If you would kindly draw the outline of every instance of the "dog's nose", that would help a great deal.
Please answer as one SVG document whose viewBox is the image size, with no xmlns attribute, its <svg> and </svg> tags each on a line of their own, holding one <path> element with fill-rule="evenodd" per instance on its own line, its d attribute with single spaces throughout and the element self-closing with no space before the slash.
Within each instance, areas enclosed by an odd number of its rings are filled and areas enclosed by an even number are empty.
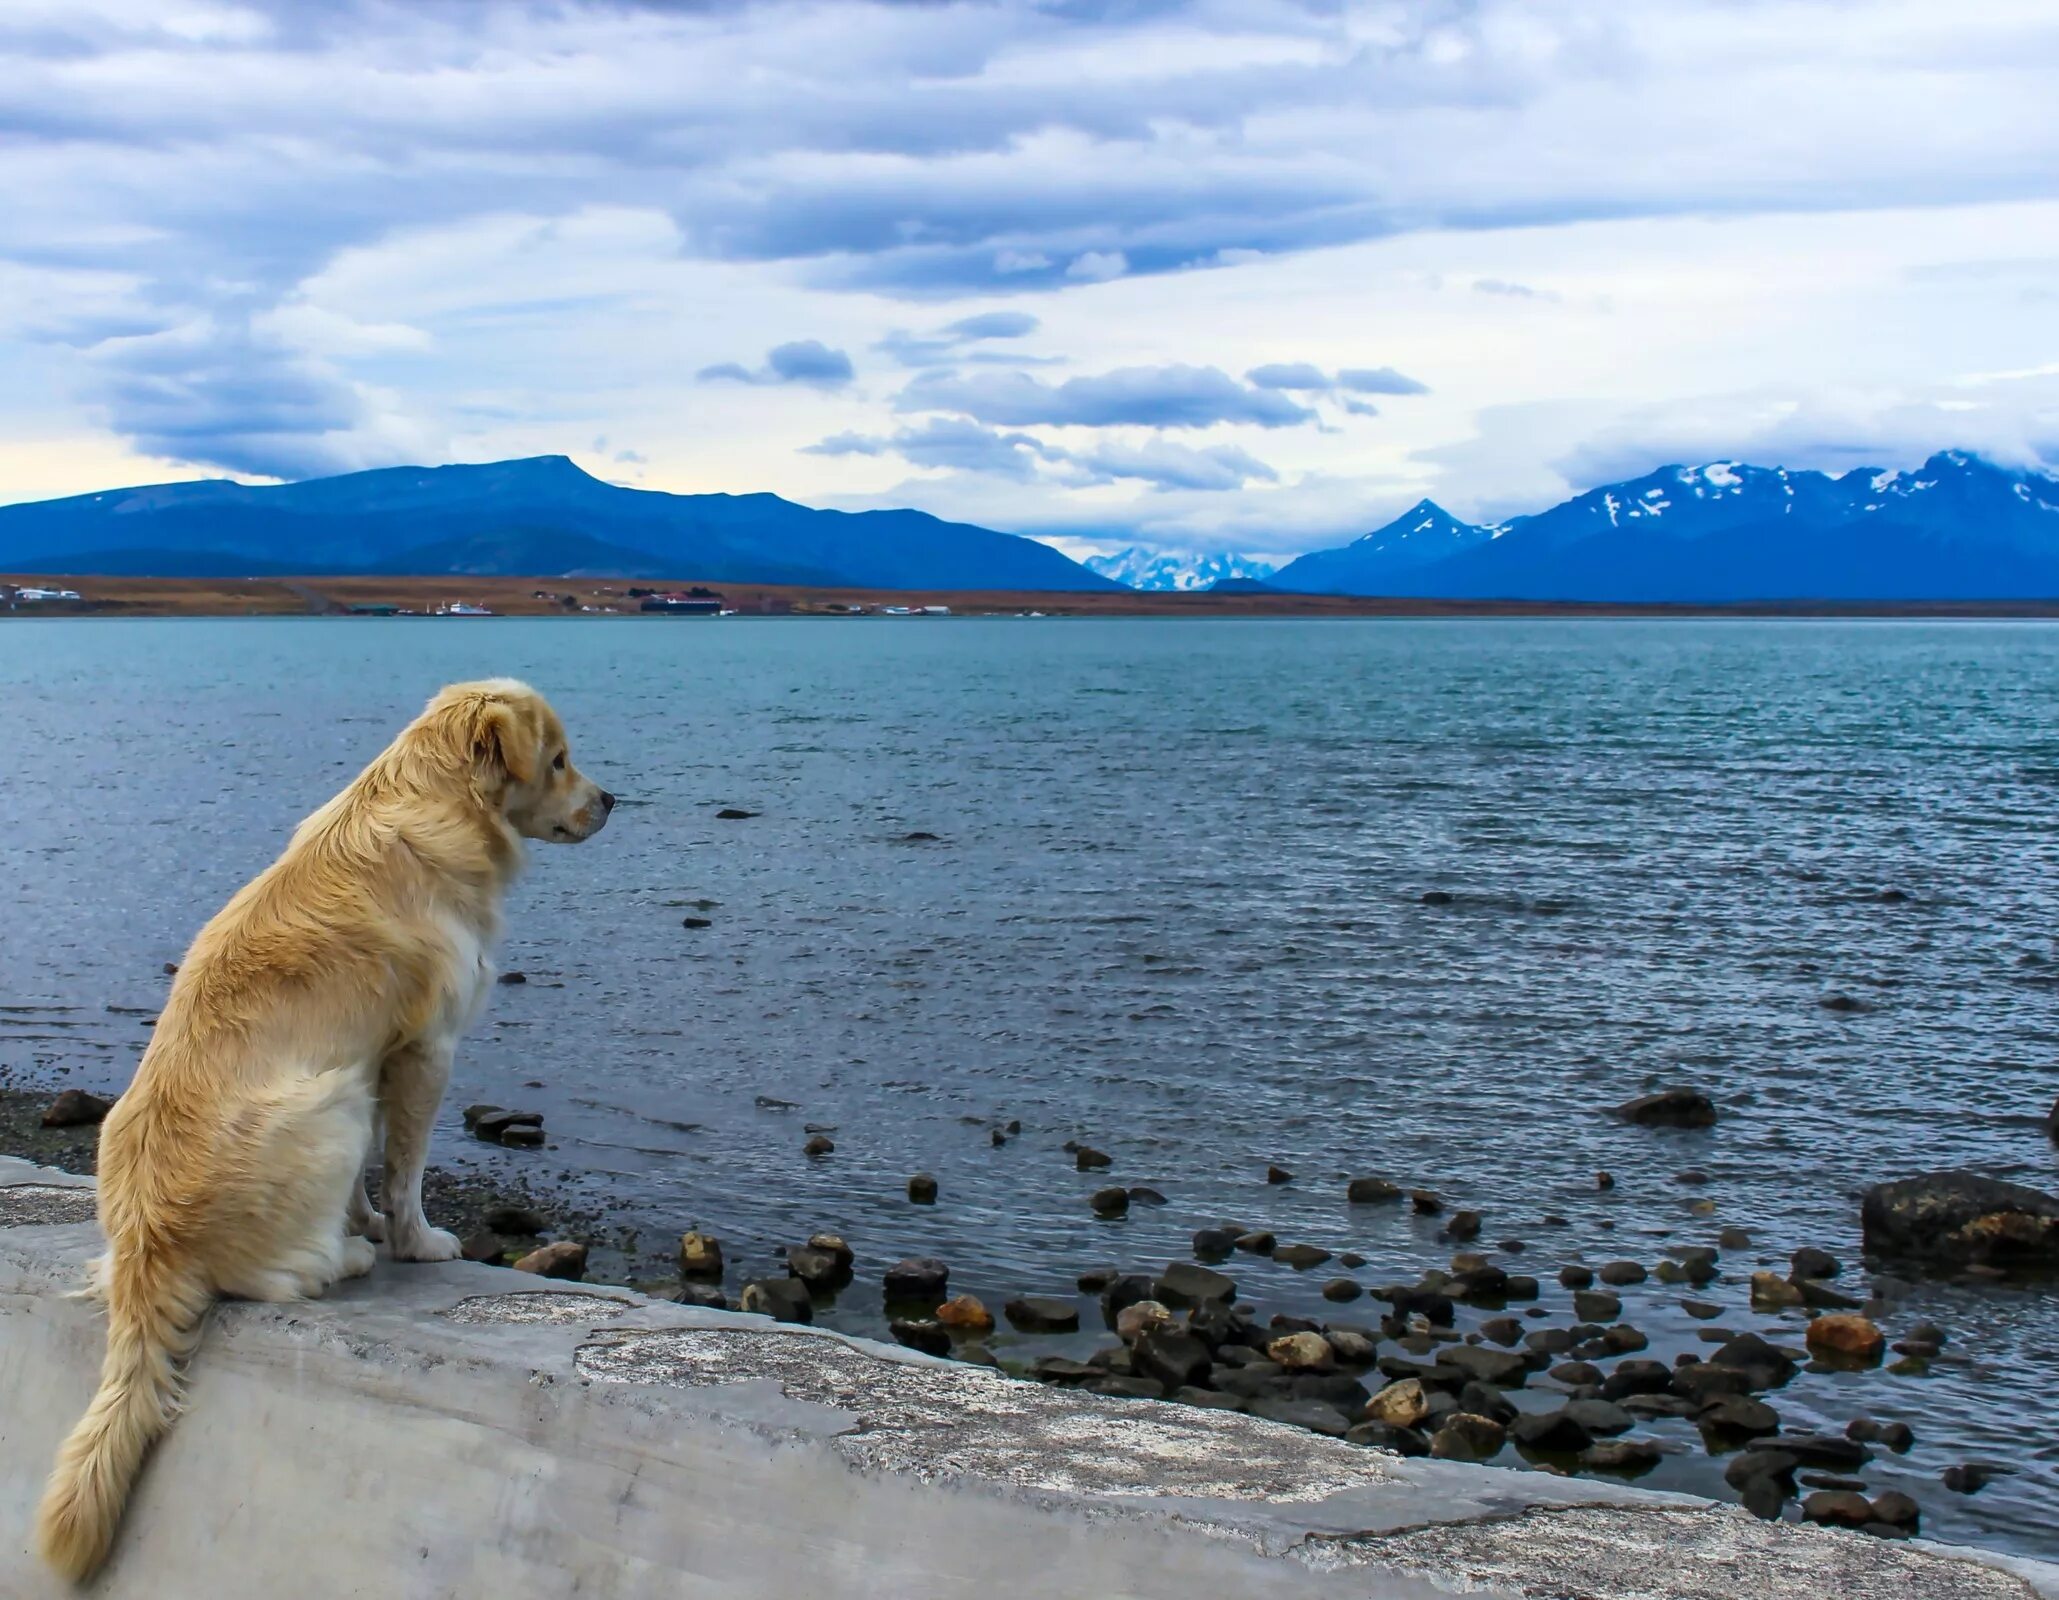
<svg viewBox="0 0 2059 1600">
<path fill-rule="evenodd" d="M 602 790 L 599 797 L 604 813 L 611 813 L 616 804 L 616 796 L 610 792 Z"/>
</svg>

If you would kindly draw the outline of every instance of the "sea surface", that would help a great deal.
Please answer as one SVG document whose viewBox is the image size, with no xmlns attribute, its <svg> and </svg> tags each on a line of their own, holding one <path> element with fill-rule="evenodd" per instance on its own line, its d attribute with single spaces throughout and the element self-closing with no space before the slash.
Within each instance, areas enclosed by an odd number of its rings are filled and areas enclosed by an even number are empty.
<svg viewBox="0 0 2059 1600">
<path fill-rule="evenodd" d="M 2059 1086 L 2059 626 L 2028 621 L 102 620 L 0 622 L 0 699 L 9 732 L 0 845 L 0 1066 L 22 1077 L 119 1090 L 190 934 L 447 679 L 515 673 L 555 698 L 581 763 L 624 801 L 592 844 L 539 848 L 510 902 L 503 963 L 530 981 L 498 989 L 460 1054 L 435 1157 L 502 1164 L 597 1195 L 657 1253 L 687 1226 L 721 1234 L 741 1280 L 820 1227 L 852 1240 L 862 1275 L 823 1320 L 877 1333 L 879 1267 L 931 1253 L 992 1306 L 1019 1292 L 1066 1292 L 1086 1266 L 1163 1266 L 1200 1226 L 1229 1219 L 1367 1258 L 1368 1286 L 1448 1261 L 1436 1220 L 1343 1203 L 1347 1175 L 1378 1173 L 1476 1209 L 1569 1321 L 1555 1271 L 1749 1229 L 1758 1248 L 1725 1254 L 1726 1327 L 1783 1327 L 1743 1311 L 1749 1270 L 1817 1244 L 1858 1269 L 1857 1193 L 1875 1180 L 1952 1165 L 2059 1188 L 2059 1161 L 2040 1124 Z M 1792 1424 L 1905 1418 L 1919 1443 L 1865 1476 L 1917 1495 L 1929 1534 L 2059 1557 L 2059 1296 L 2038 1289 L 1936 1287 L 1897 1306 L 1887 1332 L 1928 1316 L 1952 1334 L 1929 1376 L 1807 1373 L 1772 1399 Z M 1605 1114 L 1628 1095 L 1681 1080 L 1705 1086 L 1723 1110 L 1711 1133 L 1646 1132 Z M 1376 1319 L 1378 1305 L 1326 1306 L 1313 1273 L 1240 1256 L 1226 1268 L 1262 1310 Z M 551 1149 L 488 1153 L 457 1121 L 472 1100 L 542 1110 Z M 1673 1289 L 1625 1294 L 1659 1356 L 1697 1345 Z M 1655 1431 L 1689 1445 L 1644 1482 L 1721 1492 L 1720 1468 L 1678 1422 Z M 1109 1180 L 1158 1187 L 1169 1203 L 1100 1223 L 1085 1196 Z M 1944 1492 L 1938 1472 L 1968 1458 L 2017 1467 L 1973 1498 Z M 942 1202 L 912 1207 L 903 1186 L 918 1169 L 937 1175 Z M 1108 1151 L 1110 1174 L 1076 1172 L 1066 1140 Z M 808 1125 L 832 1130 L 833 1156 L 804 1157 Z"/>
</svg>

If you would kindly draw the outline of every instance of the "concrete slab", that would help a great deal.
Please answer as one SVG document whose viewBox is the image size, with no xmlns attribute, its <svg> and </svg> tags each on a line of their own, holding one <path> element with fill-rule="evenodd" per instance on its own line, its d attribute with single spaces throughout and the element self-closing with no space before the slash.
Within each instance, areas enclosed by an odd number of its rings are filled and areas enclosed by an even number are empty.
<svg viewBox="0 0 2059 1600">
<path fill-rule="evenodd" d="M 1549 1475 L 1399 1458 L 1232 1413 L 1078 1395 L 884 1345 L 463 1263 L 381 1266 L 320 1303 L 218 1307 L 193 1369 L 189 1408 L 146 1470 L 110 1567 L 91 1591 L 114 1599 L 198 1596 L 562 1597 L 940 1597 L 993 1585 L 1012 1595 L 1406 1599 L 1456 1593 L 1575 1600 L 2059 1600 L 2059 1568 L 1967 1550 L 1759 1522 L 1734 1507 Z M 61 1592 L 28 1554 L 26 1528 L 53 1450 L 85 1405 L 98 1369 L 102 1336 L 93 1306 L 66 1298 L 98 1242 L 87 1181 L 0 1158 L 0 1594 L 44 1600 Z"/>
</svg>

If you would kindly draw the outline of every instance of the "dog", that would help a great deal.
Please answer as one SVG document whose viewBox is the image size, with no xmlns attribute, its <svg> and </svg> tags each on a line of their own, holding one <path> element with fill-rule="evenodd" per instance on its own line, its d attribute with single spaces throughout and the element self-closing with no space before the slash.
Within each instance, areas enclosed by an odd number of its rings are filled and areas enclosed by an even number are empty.
<svg viewBox="0 0 2059 1600">
<path fill-rule="evenodd" d="M 428 1224 L 420 1196 L 427 1146 L 458 1036 L 471 1022 L 491 981 L 502 894 L 523 862 L 524 841 L 581 842 L 602 828 L 616 799 L 572 766 L 561 722 L 539 693 L 509 678 L 448 686 L 345 790 L 299 825 L 282 855 L 206 924 L 185 956 L 132 1083 L 103 1124 L 97 1209 L 109 1247 L 93 1264 L 92 1294 L 106 1303 L 107 1343 L 99 1391 L 59 1454 L 38 1512 L 38 1547 L 50 1566 L 76 1582 L 103 1563 L 142 1460 L 177 1412 L 182 1365 L 196 1347 L 205 1311 L 220 1296 L 279 1302 L 311 1297 L 372 1267 L 379 1232 L 396 1261 L 448 1261 L 461 1253 L 456 1236 Z M 375 1220 L 362 1181 L 376 1123 L 384 1122 L 383 1218 Z"/>
</svg>

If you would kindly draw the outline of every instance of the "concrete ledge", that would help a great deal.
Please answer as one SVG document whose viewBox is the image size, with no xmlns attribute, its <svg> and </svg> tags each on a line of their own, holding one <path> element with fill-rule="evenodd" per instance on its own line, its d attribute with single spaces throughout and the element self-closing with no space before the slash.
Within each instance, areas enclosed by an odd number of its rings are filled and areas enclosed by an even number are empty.
<svg viewBox="0 0 2059 1600">
<path fill-rule="evenodd" d="M 1733 1507 L 1534 1473 L 1402 1459 L 1236 1414 L 1063 1392 L 883 1345 L 467 1264 L 382 1265 L 320 1303 L 218 1308 L 193 1371 L 189 1408 L 146 1470 L 110 1566 L 90 1592 L 110 1597 L 546 1597 L 874 1597 L 959 1599 L 988 1585 L 1012 1596 L 1423 1597 L 1450 1593 L 1621 1600 L 2059 1600 L 2059 1567 L 1963 1549 L 1762 1523 Z M 94 1307 L 65 1297 L 98 1244 L 87 1181 L 0 1158 L 0 1594 L 45 1600 L 63 1593 L 27 1550 L 27 1524 L 56 1445 L 84 1407 L 97 1375 L 102 1336 Z"/>
</svg>

